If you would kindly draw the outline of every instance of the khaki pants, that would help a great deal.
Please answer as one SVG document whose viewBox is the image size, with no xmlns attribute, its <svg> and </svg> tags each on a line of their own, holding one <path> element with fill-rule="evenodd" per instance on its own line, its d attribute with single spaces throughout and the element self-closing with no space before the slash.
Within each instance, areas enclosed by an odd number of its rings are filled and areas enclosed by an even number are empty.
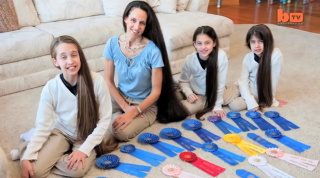
<svg viewBox="0 0 320 178">
<path fill-rule="evenodd" d="M 227 86 L 224 92 L 223 98 L 224 102 L 224 105 L 228 105 L 229 107 L 232 111 L 236 111 L 238 112 L 246 109 L 247 107 L 245 100 L 241 97 L 239 88 L 240 87 L 236 84 L 233 85 L 228 87 Z"/>
<path fill-rule="evenodd" d="M 195 114 L 196 113 L 204 108 L 206 104 L 206 97 L 202 95 L 197 95 L 199 99 L 194 103 L 190 103 L 187 101 L 187 97 L 184 95 L 180 89 L 179 89 L 175 90 L 178 99 L 181 103 L 187 110 L 189 115 Z"/>
<path fill-rule="evenodd" d="M 130 124 L 128 124 L 122 131 L 120 128 L 116 130 L 112 127 L 112 124 L 116 118 L 120 115 L 124 113 L 123 111 L 116 101 L 115 101 L 112 96 L 112 110 L 113 108 L 112 115 L 112 120 L 109 126 L 109 130 L 115 138 L 121 141 L 131 141 L 129 140 L 135 137 L 139 134 L 145 129 L 150 126 L 155 122 L 158 110 L 156 105 L 155 104 L 151 105 L 148 109 L 143 112 L 144 113 L 144 117 L 143 118 L 139 116 L 135 117 Z M 138 101 L 133 99 L 126 96 L 119 90 L 120 95 L 122 96 L 129 105 L 138 106 L 141 102 Z"/>
<path fill-rule="evenodd" d="M 85 159 L 85 167 L 86 168 L 82 169 L 82 164 L 80 164 L 77 170 L 72 169 L 70 170 L 66 168 L 68 162 L 68 158 L 69 154 L 65 154 L 70 150 L 74 151 L 78 150 L 82 143 L 74 140 L 60 131 L 56 129 L 53 129 L 48 139 L 39 151 L 37 160 L 32 161 L 33 169 L 36 177 L 47 177 L 51 173 L 62 176 L 71 177 L 83 177 L 90 168 L 94 162 L 96 157 L 96 153 L 93 149 L 90 156 Z M 19 152 L 20 158 L 22 158 L 27 146 L 28 142 L 24 142 L 19 145 Z"/>
</svg>

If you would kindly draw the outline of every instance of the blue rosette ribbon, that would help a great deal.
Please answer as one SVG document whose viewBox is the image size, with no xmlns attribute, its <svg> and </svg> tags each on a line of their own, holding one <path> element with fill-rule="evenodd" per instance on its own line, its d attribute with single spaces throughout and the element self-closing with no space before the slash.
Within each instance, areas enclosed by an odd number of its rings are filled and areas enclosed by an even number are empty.
<svg viewBox="0 0 320 178">
<path fill-rule="evenodd" d="M 225 162 L 233 166 L 233 165 L 237 165 L 239 163 L 236 161 L 243 162 L 245 159 L 245 157 L 238 155 L 223 149 L 218 147 L 216 144 L 212 143 L 204 143 L 201 148 L 205 151 L 208 152 L 209 152 L 216 156 Z"/>
<path fill-rule="evenodd" d="M 244 132 L 252 130 L 256 130 L 259 129 L 252 124 L 243 118 L 242 118 L 240 113 L 238 112 L 231 111 L 227 113 L 227 117 L 235 122 L 240 129 Z"/>
<path fill-rule="evenodd" d="M 236 172 L 237 175 L 242 178 L 260 178 L 254 174 L 243 169 L 238 169 Z"/>
<path fill-rule="evenodd" d="M 212 115 L 208 117 L 208 121 L 212 122 L 215 126 L 216 126 L 225 134 L 231 134 L 230 130 L 235 133 L 240 133 L 241 131 L 240 129 L 222 120 L 221 117 L 213 115 Z"/>
<path fill-rule="evenodd" d="M 251 139 L 257 142 L 261 145 L 267 148 L 278 148 L 278 146 L 264 139 L 258 135 L 257 135 L 254 133 L 248 133 L 247 136 Z"/>
<path fill-rule="evenodd" d="M 131 155 L 152 165 L 152 166 L 156 166 L 160 165 L 162 161 L 165 161 L 166 157 L 159 155 L 146 151 L 140 149 L 136 149 L 134 145 L 132 144 L 126 144 L 128 145 L 123 145 L 120 149 L 121 152 L 130 154 Z"/>
<path fill-rule="evenodd" d="M 165 128 L 160 131 L 160 137 L 164 138 L 165 139 L 170 139 L 174 141 L 189 151 L 194 151 L 195 149 L 194 147 L 200 148 L 201 148 L 201 144 L 192 140 L 189 139 L 181 136 L 181 132 L 178 129 L 174 128 Z M 191 146 L 195 146 L 193 147 Z"/>
<path fill-rule="evenodd" d="M 281 117 L 279 113 L 275 111 L 269 111 L 264 113 L 265 116 L 271 119 L 285 131 L 288 131 L 292 129 L 297 129 L 300 127 L 296 125 L 290 121 L 289 121 L 286 119 L 282 117 Z"/>
<path fill-rule="evenodd" d="M 218 136 L 205 129 L 202 128 L 202 123 L 199 121 L 192 119 L 188 119 L 182 123 L 182 125 L 184 129 L 193 131 L 205 142 L 212 142 L 211 138 L 212 139 L 217 141 L 218 140 L 222 138 Z"/>
<path fill-rule="evenodd" d="M 151 168 L 150 166 L 137 165 L 133 164 L 125 163 L 120 162 L 120 160 L 118 156 L 111 154 L 107 155 L 104 155 L 97 159 L 96 162 L 96 166 L 101 169 L 111 169 L 113 168 L 117 170 L 134 176 L 139 177 L 144 177 L 148 174 L 144 172 L 148 172 L 152 169 Z"/>
<path fill-rule="evenodd" d="M 180 148 L 164 142 L 158 140 L 160 139 L 157 135 L 150 133 L 142 133 L 138 138 L 138 142 L 144 144 L 149 144 L 163 153 L 170 157 L 173 157 L 177 155 L 176 153 L 180 153 L 184 151 L 184 149 Z"/>
<path fill-rule="evenodd" d="M 289 137 L 282 135 L 280 131 L 276 129 L 270 129 L 266 131 L 265 132 L 265 133 L 267 136 L 276 140 L 290 148 L 300 153 L 304 152 L 304 151 L 309 149 L 311 146 L 304 144 L 293 139 Z"/>
<path fill-rule="evenodd" d="M 262 118 L 260 113 L 256 111 L 248 111 L 247 113 L 246 111 L 246 116 L 252 119 L 260 129 L 264 131 L 270 129 L 276 129 L 276 127 L 271 124 L 264 119 Z"/>
</svg>

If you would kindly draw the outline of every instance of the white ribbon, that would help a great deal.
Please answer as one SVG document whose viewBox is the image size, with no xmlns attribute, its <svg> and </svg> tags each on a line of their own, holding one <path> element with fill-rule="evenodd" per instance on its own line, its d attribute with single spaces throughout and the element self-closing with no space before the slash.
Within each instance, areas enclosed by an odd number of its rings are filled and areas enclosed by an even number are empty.
<svg viewBox="0 0 320 178">
<path fill-rule="evenodd" d="M 250 164 L 254 165 L 267 175 L 268 177 L 273 178 L 294 178 L 294 177 L 280 170 L 269 164 L 268 164 L 266 159 L 260 156 L 250 156 L 248 160 Z"/>
</svg>

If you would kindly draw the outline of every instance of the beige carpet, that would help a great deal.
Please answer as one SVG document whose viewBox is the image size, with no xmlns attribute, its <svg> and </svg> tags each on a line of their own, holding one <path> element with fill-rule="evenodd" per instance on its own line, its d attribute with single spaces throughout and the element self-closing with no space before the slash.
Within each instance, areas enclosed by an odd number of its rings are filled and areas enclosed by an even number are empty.
<svg viewBox="0 0 320 178">
<path fill-rule="evenodd" d="M 300 129 L 283 133 L 288 136 L 311 146 L 311 149 L 299 154 L 279 143 L 269 139 L 267 139 L 281 147 L 285 152 L 313 159 L 320 159 L 320 153 L 319 144 L 320 138 L 319 134 L 320 124 L 319 118 L 320 114 L 320 94 L 319 90 L 320 86 L 320 57 L 319 47 L 320 41 L 320 35 L 289 28 L 279 27 L 281 26 L 269 25 L 272 31 L 276 42 L 276 46 L 280 48 L 284 56 L 285 64 L 277 91 L 277 98 L 288 101 L 288 105 L 282 108 L 272 108 L 268 109 L 279 111 L 282 116 L 292 121 L 301 127 Z M 35 89 L 6 96 L 0 98 L 0 145 L 4 150 L 8 158 L 9 151 L 18 146 L 20 134 L 24 133 L 34 126 L 41 88 Z M 228 80 L 228 84 L 232 84 L 239 77 L 243 58 L 248 51 L 244 44 L 244 39 L 247 31 L 252 25 L 235 25 L 234 34 L 231 41 L 231 53 L 229 65 Z M 235 173 L 236 169 L 245 169 L 255 174 L 260 177 L 268 177 L 258 169 L 250 165 L 247 160 L 234 167 L 229 165 L 210 153 L 198 149 L 194 152 L 200 157 L 227 169 L 225 172 L 218 176 L 222 178 L 233 178 L 237 177 Z M 312 172 L 306 170 L 277 159 L 262 155 L 271 164 L 295 177 L 304 178 L 315 178 L 320 177 L 320 170 L 319 166 Z M 161 169 L 165 164 L 175 164 L 179 166 L 184 170 L 203 177 L 211 177 L 190 164 L 181 161 L 179 157 L 169 158 L 158 167 L 153 167 L 147 177 L 150 178 L 158 178 L 167 177 L 162 174 Z M 202 141 L 193 133 L 189 131 L 184 131 L 181 127 L 181 123 L 175 123 L 164 125 L 157 123 L 144 131 L 158 134 L 160 130 L 166 127 L 174 127 L 183 131 L 183 135 L 202 143 Z M 132 176 L 113 170 L 102 171 L 93 166 L 85 177 L 90 177 L 105 176 L 109 178 L 128 178 Z M 129 155 L 123 154 L 118 150 L 113 153 L 120 157 L 122 162 L 147 165 L 147 164 Z M 236 146 L 229 144 L 222 140 L 216 142 L 220 147 L 240 155 L 248 157 L 245 153 L 239 150 Z M 9 177 L 15 178 L 19 177 L 19 162 L 8 161 L 9 167 Z M 211 123 L 204 121 L 204 127 L 221 136 L 222 132 Z M 149 146 L 143 146 L 137 143 L 135 138 L 130 142 L 135 144 L 138 148 L 161 154 L 159 151 Z M 241 137 L 245 140 L 252 143 L 257 144 L 248 138 L 245 133 L 240 133 Z M 266 138 L 263 131 L 259 130 L 254 132 Z M 235 125 L 231 120 L 226 118 L 225 121 Z M 165 141 L 168 143 L 175 144 L 173 141 Z M 245 119 L 244 112 L 240 112 Z M 226 107 L 225 111 L 230 111 Z M 271 119 L 266 119 L 272 123 Z"/>
</svg>

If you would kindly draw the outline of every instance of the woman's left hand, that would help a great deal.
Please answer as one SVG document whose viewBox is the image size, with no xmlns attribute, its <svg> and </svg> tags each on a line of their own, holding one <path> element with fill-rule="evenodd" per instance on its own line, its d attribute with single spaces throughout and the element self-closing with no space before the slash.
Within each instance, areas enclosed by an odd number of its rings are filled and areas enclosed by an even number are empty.
<svg viewBox="0 0 320 178">
<path fill-rule="evenodd" d="M 213 114 L 218 116 L 222 118 L 226 116 L 226 114 L 224 110 L 213 110 L 212 112 Z"/>
<path fill-rule="evenodd" d="M 121 115 L 118 116 L 115 120 L 112 125 L 115 130 L 119 129 L 120 128 L 122 130 L 128 125 L 131 123 L 134 117 L 134 116 L 131 115 L 131 112 L 126 112 L 128 113 L 125 113 Z"/>
<path fill-rule="evenodd" d="M 66 168 L 70 170 L 74 167 L 74 163 L 75 165 L 76 163 L 75 170 L 77 170 L 79 165 L 80 161 L 82 162 L 82 169 L 86 168 L 85 167 L 85 158 L 88 156 L 82 152 L 78 150 L 73 152 L 69 155 L 68 161 L 69 160 L 67 165 Z"/>
</svg>

